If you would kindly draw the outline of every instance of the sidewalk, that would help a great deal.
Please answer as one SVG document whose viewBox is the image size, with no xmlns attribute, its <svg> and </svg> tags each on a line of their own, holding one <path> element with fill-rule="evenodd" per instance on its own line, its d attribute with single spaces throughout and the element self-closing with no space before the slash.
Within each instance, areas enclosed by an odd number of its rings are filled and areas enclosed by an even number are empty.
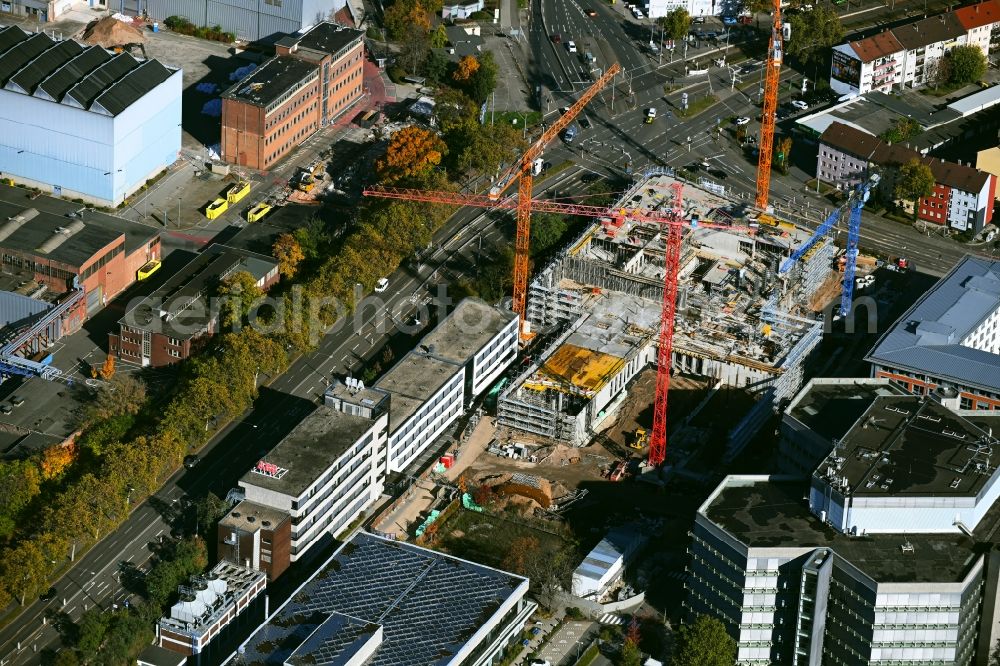
<svg viewBox="0 0 1000 666">
<path fill-rule="evenodd" d="M 427 487 L 432 481 L 426 481 L 415 484 L 406 492 L 413 497 L 403 503 L 379 524 L 372 526 L 380 532 L 389 533 L 395 532 L 398 540 L 407 540 L 409 528 L 426 512 L 431 508 L 436 499 L 431 489 Z M 467 443 L 459 447 L 457 459 L 451 468 L 447 470 L 443 476 L 448 482 L 455 482 L 462 473 L 469 468 L 478 457 L 483 454 L 488 444 L 493 438 L 495 430 L 492 418 L 483 416 Z"/>
</svg>

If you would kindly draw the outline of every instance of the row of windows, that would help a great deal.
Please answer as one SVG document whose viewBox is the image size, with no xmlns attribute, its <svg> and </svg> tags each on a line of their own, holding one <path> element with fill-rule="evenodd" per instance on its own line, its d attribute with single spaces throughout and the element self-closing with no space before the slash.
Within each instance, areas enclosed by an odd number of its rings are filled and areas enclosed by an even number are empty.
<svg viewBox="0 0 1000 666">
<path fill-rule="evenodd" d="M 57 268 L 47 264 L 37 263 L 30 259 L 26 259 L 18 255 L 5 254 L 3 256 L 3 263 L 14 267 L 18 269 L 24 269 L 43 276 L 66 280 L 71 280 L 75 275 L 74 273 Z"/>
<path fill-rule="evenodd" d="M 311 75 L 308 80 L 304 82 L 297 88 L 286 92 L 269 104 L 265 112 L 267 114 L 271 113 L 282 106 L 286 102 L 305 87 L 311 84 L 317 84 L 318 80 L 318 70 Z M 296 104 L 300 103 L 311 96 L 315 95 L 317 89 L 315 85 L 311 90 L 303 94 Z M 287 109 L 280 114 L 275 118 L 279 119 L 291 109 Z M 294 104 L 289 108 L 294 108 Z"/>
<path fill-rule="evenodd" d="M 268 134 L 265 138 L 265 145 L 269 145 L 277 140 L 281 135 L 287 131 L 308 114 L 316 110 L 316 103 L 314 102 L 302 110 L 276 130 Z"/>
<path fill-rule="evenodd" d="M 124 252 L 124 243 L 116 246 L 103 255 L 98 261 L 92 264 L 81 272 L 81 281 L 85 280 L 105 266 L 108 263 L 115 257 Z"/>
<path fill-rule="evenodd" d="M 289 138 L 280 146 L 276 150 L 265 157 L 264 164 L 266 166 L 272 163 L 281 157 L 292 147 L 298 144 L 300 137 L 310 134 L 318 128 L 316 122 L 312 122 L 302 128 Z"/>
</svg>

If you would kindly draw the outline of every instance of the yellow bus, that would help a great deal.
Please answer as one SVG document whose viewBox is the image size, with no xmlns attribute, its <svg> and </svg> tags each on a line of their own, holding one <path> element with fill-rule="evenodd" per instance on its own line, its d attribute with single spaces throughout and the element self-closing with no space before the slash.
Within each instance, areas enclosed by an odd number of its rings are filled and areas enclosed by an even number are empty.
<svg viewBox="0 0 1000 666">
<path fill-rule="evenodd" d="M 252 223 L 258 221 L 264 217 L 272 208 L 272 206 L 265 202 L 259 202 L 247 212 L 247 222 Z"/>
<path fill-rule="evenodd" d="M 158 271 L 161 266 L 161 262 L 158 260 L 151 260 L 140 268 L 137 273 L 137 279 L 140 281 L 147 278 L 157 271 Z"/>
<path fill-rule="evenodd" d="M 213 220 L 217 218 L 228 209 L 228 202 L 226 199 L 218 198 L 206 207 L 205 215 L 208 219 Z"/>
<path fill-rule="evenodd" d="M 246 181 L 240 181 L 231 186 L 227 191 L 226 196 L 228 203 L 233 204 L 237 203 L 245 197 L 249 193 L 251 185 Z"/>
</svg>

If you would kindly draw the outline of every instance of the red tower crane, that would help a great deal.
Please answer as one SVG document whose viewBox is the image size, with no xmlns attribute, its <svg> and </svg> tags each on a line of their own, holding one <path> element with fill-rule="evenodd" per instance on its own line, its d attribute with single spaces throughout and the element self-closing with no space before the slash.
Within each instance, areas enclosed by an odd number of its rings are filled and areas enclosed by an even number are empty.
<svg viewBox="0 0 1000 666">
<path fill-rule="evenodd" d="M 657 377 L 654 405 L 654 422 L 650 440 L 648 459 L 651 465 L 659 466 L 666 458 L 668 398 L 678 274 L 683 230 L 688 224 L 683 218 L 682 185 L 674 182 L 672 206 L 669 211 L 661 212 L 644 209 L 615 208 L 532 199 L 525 201 L 519 196 L 499 197 L 495 194 L 482 195 L 400 188 L 376 187 L 364 189 L 364 194 L 368 196 L 455 205 L 518 211 L 523 209 L 596 218 L 609 217 L 621 222 L 626 219 L 661 224 L 663 231 L 665 248 L 664 285 L 661 320 L 658 334 Z M 748 227 L 737 227 L 713 223 L 689 223 L 692 227 L 696 226 L 734 231 L 753 231 Z"/>
<path fill-rule="evenodd" d="M 762 211 L 767 210 L 771 170 L 780 70 L 783 57 L 783 31 L 781 19 L 780 0 L 773 0 L 773 19 L 767 59 L 764 91 L 762 103 L 761 131 L 759 147 L 759 158 L 756 182 L 756 191 L 755 206 Z"/>
</svg>

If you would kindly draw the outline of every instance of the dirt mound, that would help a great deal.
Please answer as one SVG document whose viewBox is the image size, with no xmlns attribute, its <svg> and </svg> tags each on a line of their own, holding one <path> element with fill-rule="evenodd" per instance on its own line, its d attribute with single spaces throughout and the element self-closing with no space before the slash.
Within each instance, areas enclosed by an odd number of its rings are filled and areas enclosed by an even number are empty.
<svg viewBox="0 0 1000 666">
<path fill-rule="evenodd" d="M 543 447 L 534 452 L 538 459 L 538 463 L 541 464 L 559 466 L 581 463 L 581 453 L 579 448 L 569 446 L 561 444 L 557 444 Z"/>
<path fill-rule="evenodd" d="M 144 42 L 145 38 L 141 30 L 129 24 L 109 16 L 95 21 L 89 24 L 84 33 L 83 40 L 86 44 L 96 45 L 109 49 L 126 45 Z"/>
</svg>

